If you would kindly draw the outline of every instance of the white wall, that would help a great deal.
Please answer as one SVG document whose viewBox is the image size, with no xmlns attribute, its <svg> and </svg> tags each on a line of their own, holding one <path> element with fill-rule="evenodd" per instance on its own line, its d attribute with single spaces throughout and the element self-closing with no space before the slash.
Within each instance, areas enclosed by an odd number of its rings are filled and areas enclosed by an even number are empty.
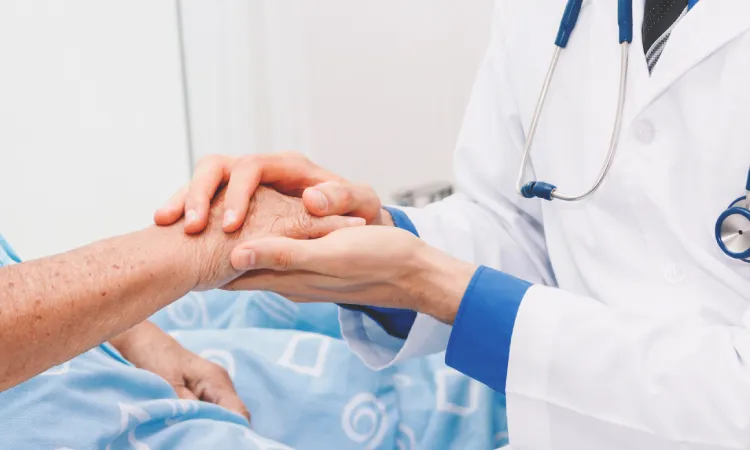
<svg viewBox="0 0 750 450">
<path fill-rule="evenodd" d="M 215 0 L 180 0 L 185 41 L 193 158 L 210 153 L 236 154 L 294 149 L 303 151 L 321 164 L 353 180 L 372 184 L 386 200 L 397 189 L 450 178 L 451 155 L 476 68 L 486 47 L 492 0 L 460 2 L 453 0 Z M 170 0 L 6 0 L 0 4 L 0 229 L 26 259 L 64 250 L 149 224 L 153 209 L 188 178 L 189 155 L 182 90 L 177 2 Z"/>
<path fill-rule="evenodd" d="M 303 2 L 306 21 L 303 38 L 307 49 L 309 108 L 310 155 L 324 166 L 355 180 L 369 183 L 386 199 L 397 189 L 434 181 L 451 179 L 451 162 L 456 138 L 476 71 L 488 42 L 492 0 L 457 1 L 453 0 L 385 0 L 377 1 L 319 0 L 314 2 Z"/>
<path fill-rule="evenodd" d="M 175 5 L 172 1 L 130 0 L 126 2 L 98 0 L 17 0 L 0 2 L 0 230 L 26 259 L 64 250 L 104 237 L 142 227 L 150 222 L 152 212 L 174 189 L 187 180 L 188 169 Z"/>
<path fill-rule="evenodd" d="M 492 0 L 460 2 L 453 0 L 314 0 L 219 1 L 183 0 L 194 150 L 198 156 L 221 151 L 236 154 L 294 149 L 305 152 L 320 164 L 356 181 L 370 183 L 386 200 L 396 189 L 451 178 L 451 157 L 467 98 L 488 39 Z"/>
</svg>

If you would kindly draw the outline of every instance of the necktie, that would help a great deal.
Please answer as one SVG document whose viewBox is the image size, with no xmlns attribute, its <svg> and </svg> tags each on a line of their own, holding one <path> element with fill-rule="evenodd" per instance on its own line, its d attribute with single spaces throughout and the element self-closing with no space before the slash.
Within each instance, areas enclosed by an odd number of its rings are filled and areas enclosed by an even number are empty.
<svg viewBox="0 0 750 450">
<path fill-rule="evenodd" d="M 665 46 L 674 27 L 682 16 L 687 13 L 688 7 L 688 0 L 645 0 L 645 11 L 642 30 L 643 43 L 649 70 L 651 72 L 660 58 Z"/>
</svg>

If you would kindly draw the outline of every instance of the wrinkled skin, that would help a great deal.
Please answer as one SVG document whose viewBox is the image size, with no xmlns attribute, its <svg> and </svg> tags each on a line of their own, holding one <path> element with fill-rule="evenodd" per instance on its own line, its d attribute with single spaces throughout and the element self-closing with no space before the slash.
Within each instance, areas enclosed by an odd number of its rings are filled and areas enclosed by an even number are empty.
<svg viewBox="0 0 750 450">
<path fill-rule="evenodd" d="M 163 378 L 172 386 L 179 398 L 189 400 L 201 400 L 222 406 L 251 420 L 250 414 L 236 392 L 230 376 L 224 368 L 205 359 L 186 349 L 173 338 L 149 321 L 145 321 L 110 341 L 122 355 L 137 367 L 151 372 Z"/>
<path fill-rule="evenodd" d="M 321 218 L 310 215 L 304 207 L 301 199 L 286 196 L 266 187 L 259 187 L 250 202 L 247 214 L 240 230 L 228 235 L 222 230 L 222 215 L 225 191 L 221 190 L 213 201 L 206 232 L 197 238 L 203 240 L 195 257 L 200 262 L 196 290 L 206 290 L 222 286 L 243 273 L 231 267 L 230 255 L 237 243 L 252 238 L 282 236 L 297 239 L 309 239 L 323 236 L 338 228 L 355 225 L 365 225 L 363 219 L 334 216 Z M 238 396 L 228 375 L 224 369 L 194 354 L 183 347 L 169 335 L 151 323 L 146 321 L 110 340 L 122 355 L 138 367 L 159 375 L 171 384 L 181 399 L 198 399 L 217 404 L 249 418 L 250 414 Z"/>
<path fill-rule="evenodd" d="M 321 237 L 336 229 L 365 224 L 364 219 L 337 216 L 323 217 L 316 217 L 309 214 L 300 199 L 286 196 L 266 187 L 259 187 L 250 202 L 247 215 L 240 230 L 230 234 L 218 243 L 207 243 L 199 247 L 206 249 L 207 253 L 199 256 L 204 265 L 199 272 L 201 275 L 195 290 L 205 290 L 222 286 L 242 274 L 231 267 L 229 256 L 237 243 L 253 238 L 280 236 L 298 239 L 311 239 Z M 207 231 L 201 235 L 201 239 L 215 239 L 216 234 L 221 233 L 224 191 L 221 191 L 214 200 L 208 222 Z"/>
</svg>

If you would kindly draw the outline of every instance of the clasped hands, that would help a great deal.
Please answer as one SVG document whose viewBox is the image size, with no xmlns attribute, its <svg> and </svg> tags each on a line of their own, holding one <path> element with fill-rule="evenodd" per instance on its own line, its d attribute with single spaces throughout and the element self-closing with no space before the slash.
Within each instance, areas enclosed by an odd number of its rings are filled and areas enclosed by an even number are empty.
<svg viewBox="0 0 750 450">
<path fill-rule="evenodd" d="M 296 302 L 333 302 L 409 309 L 428 314 L 446 323 L 452 323 L 462 296 L 476 267 L 453 258 L 428 245 L 408 232 L 394 227 L 389 213 L 383 209 L 380 200 L 371 188 L 354 184 L 314 164 L 304 156 L 293 153 L 238 157 L 214 156 L 203 159 L 198 165 L 192 182 L 177 192 L 169 202 L 154 215 L 157 225 L 172 225 L 184 217 L 183 230 L 187 233 L 210 241 L 202 243 L 196 289 L 264 290 L 276 292 Z"/>
<path fill-rule="evenodd" d="M 461 299 L 476 267 L 439 252 L 408 232 L 394 227 L 390 214 L 382 208 L 380 200 L 371 188 L 351 183 L 317 166 L 303 156 L 292 153 L 241 157 L 211 156 L 200 161 L 190 184 L 181 189 L 154 216 L 155 223 L 186 235 L 189 259 L 185 264 L 192 269 L 195 289 L 263 290 L 276 292 L 296 302 L 331 302 L 412 309 L 432 316 L 446 323 L 452 323 Z M 138 367 L 159 375 L 172 385 L 178 397 L 215 403 L 250 419 L 250 414 L 239 397 L 226 371 L 182 347 L 171 337 L 147 321 L 110 340 L 121 353 Z"/>
</svg>

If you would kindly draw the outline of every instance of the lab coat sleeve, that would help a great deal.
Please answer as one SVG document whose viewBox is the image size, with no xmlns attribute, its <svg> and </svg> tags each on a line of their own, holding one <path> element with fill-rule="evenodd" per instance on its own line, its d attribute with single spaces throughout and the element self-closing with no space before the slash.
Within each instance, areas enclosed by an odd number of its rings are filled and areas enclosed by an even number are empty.
<svg viewBox="0 0 750 450">
<path fill-rule="evenodd" d="M 457 194 L 422 208 L 402 208 L 413 224 L 420 237 L 428 243 L 460 259 L 494 268 L 535 283 L 553 285 L 555 281 L 550 268 L 541 220 L 540 200 L 521 199 L 515 191 L 515 182 L 521 159 L 525 137 L 512 86 L 506 70 L 506 54 L 504 44 L 502 17 L 498 5 L 494 13 L 491 41 L 477 77 L 469 102 L 454 157 L 454 174 Z M 343 335 L 368 366 L 378 369 L 407 358 L 445 350 L 451 328 L 425 315 L 418 315 L 407 338 L 399 349 L 384 351 L 382 343 L 364 338 L 377 331 L 368 329 L 376 325 L 360 312 L 341 309 L 340 314 Z"/>
<path fill-rule="evenodd" d="M 706 312 L 672 310 L 664 313 L 614 308 L 591 298 L 544 286 L 533 286 L 526 292 L 517 314 L 512 335 L 506 387 L 510 441 L 517 448 L 540 449 L 574 448 L 578 450 L 673 449 L 748 449 L 750 444 L 750 331 L 747 327 L 732 325 Z"/>
</svg>

